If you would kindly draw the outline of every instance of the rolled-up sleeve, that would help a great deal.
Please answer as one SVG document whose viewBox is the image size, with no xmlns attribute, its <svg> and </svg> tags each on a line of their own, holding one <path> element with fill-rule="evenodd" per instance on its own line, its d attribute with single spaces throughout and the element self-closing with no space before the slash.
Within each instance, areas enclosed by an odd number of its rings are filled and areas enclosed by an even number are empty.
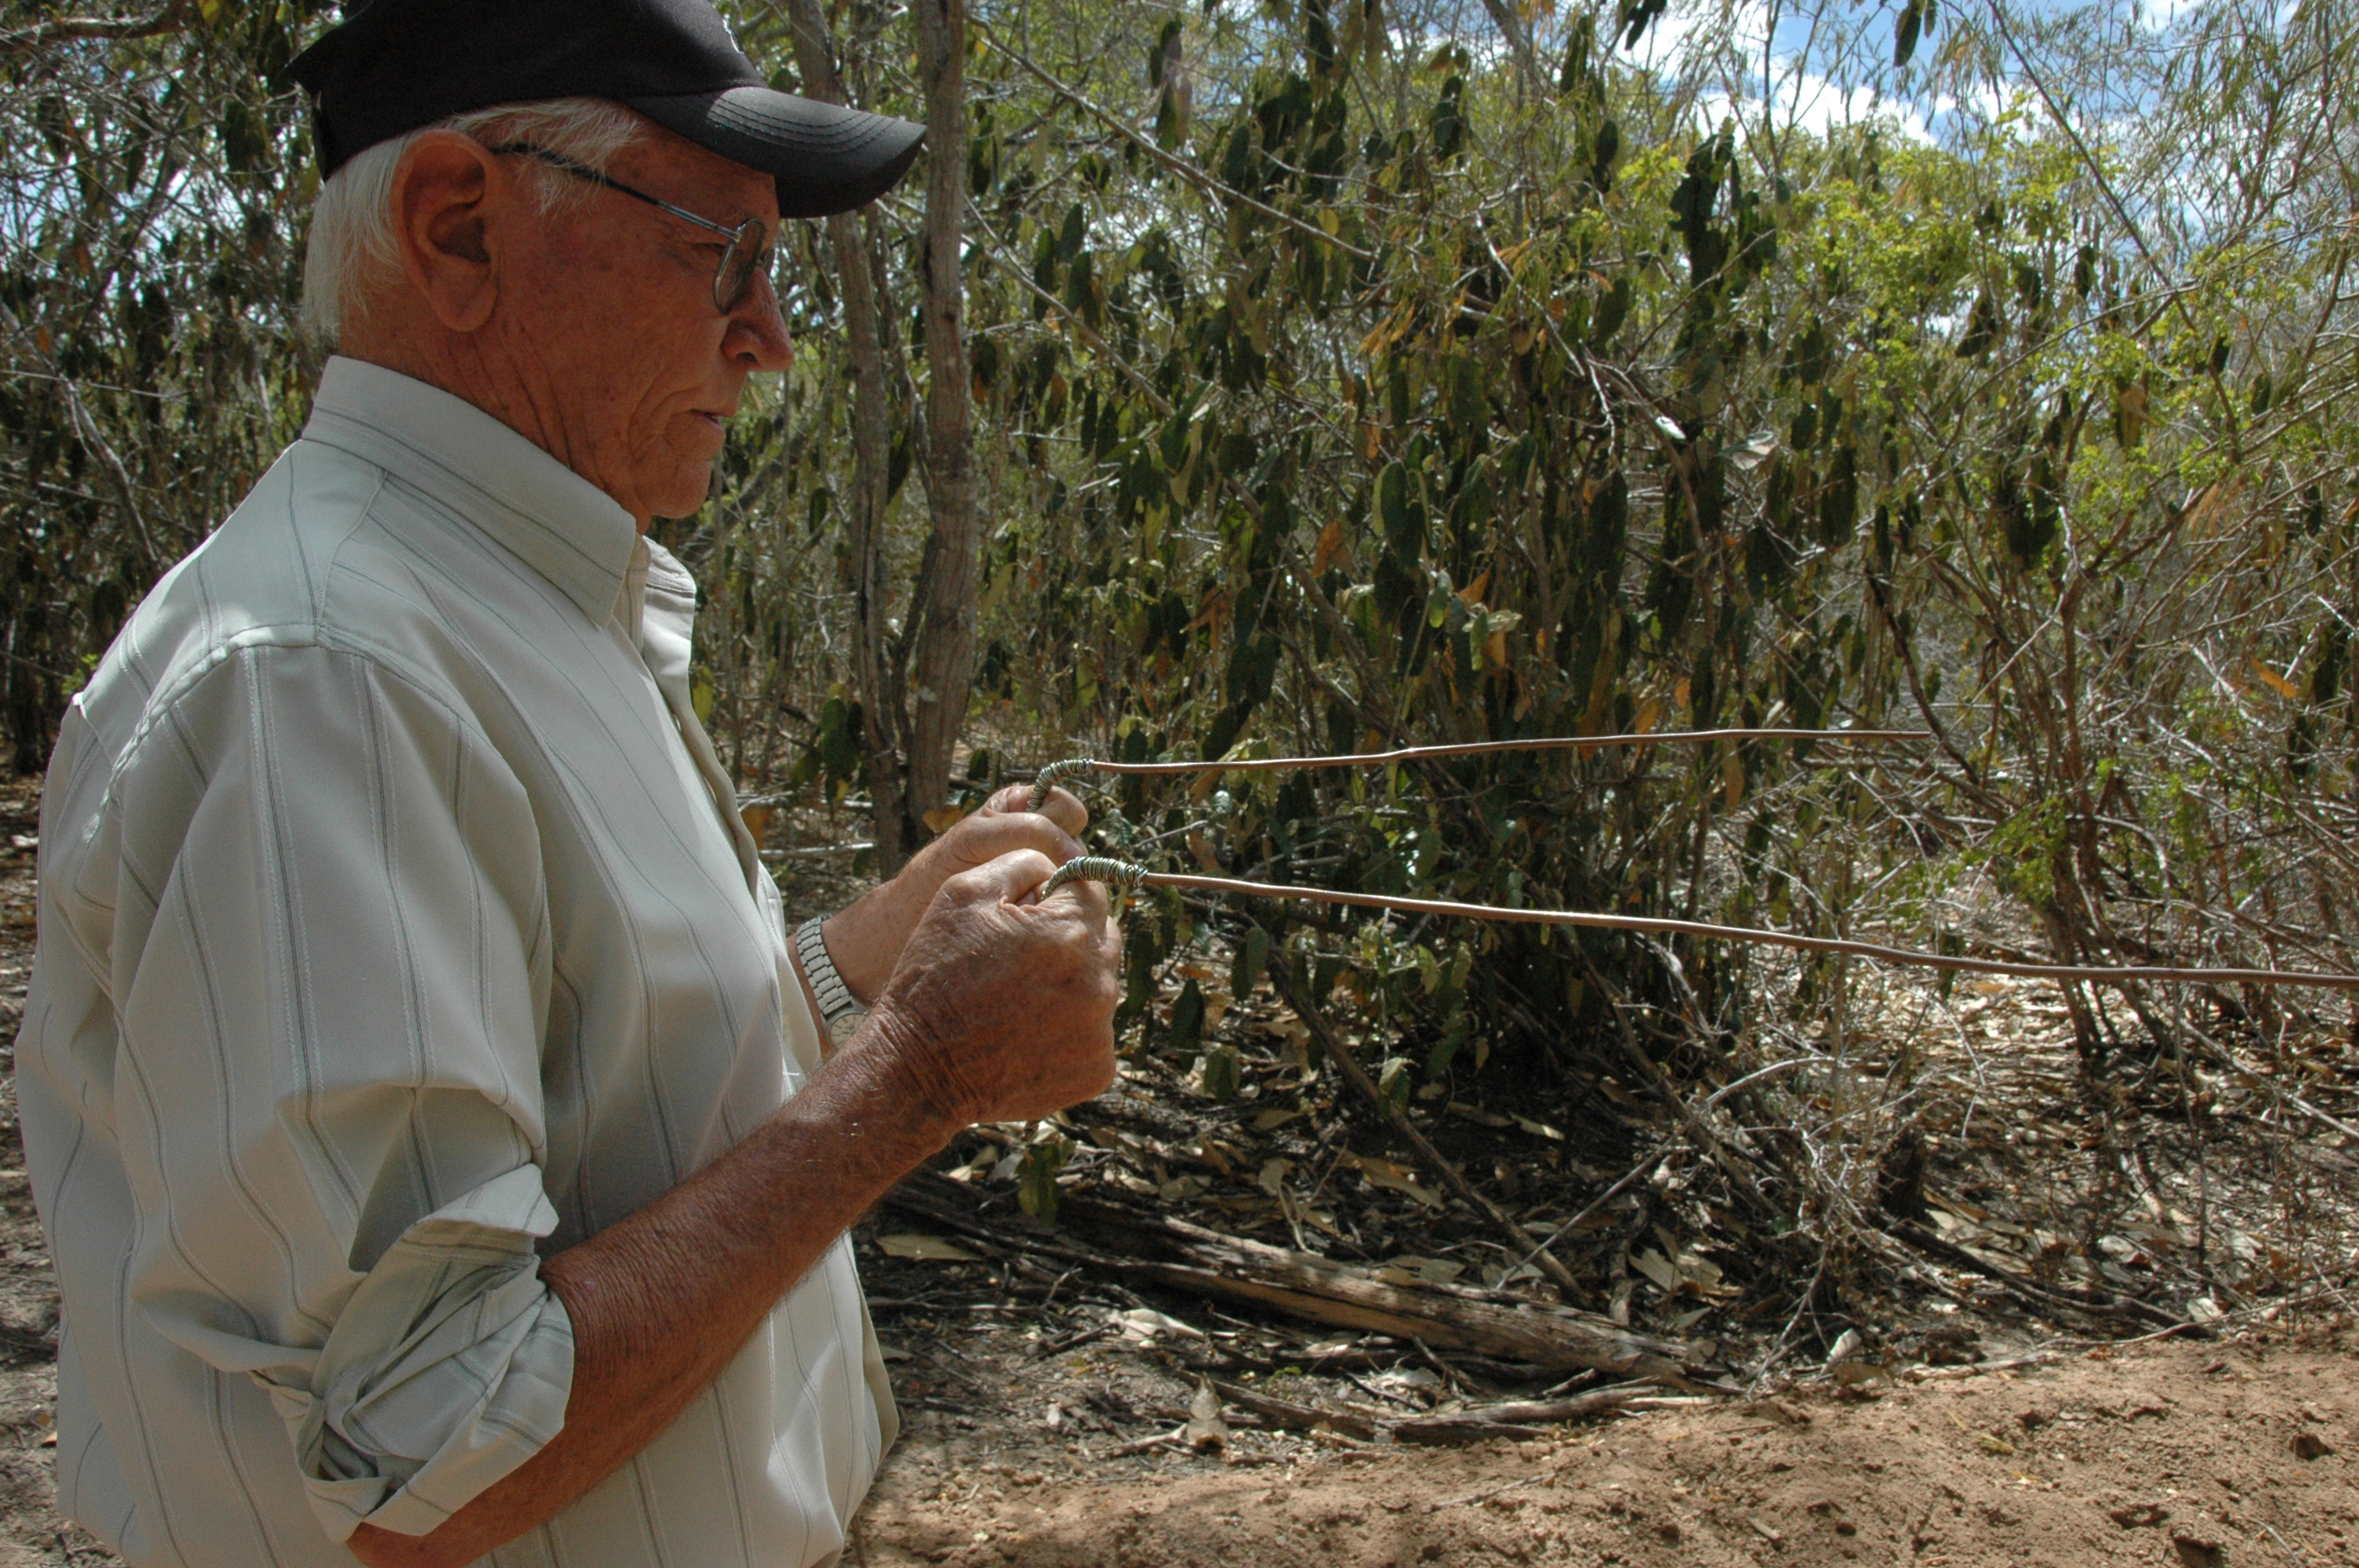
<svg viewBox="0 0 2359 1568">
<path fill-rule="evenodd" d="M 547 1136 L 538 1066 L 550 987 L 547 901 L 528 793 L 516 773 L 432 684 L 354 651 L 299 644 L 239 648 L 165 705 L 114 782 L 124 852 L 116 877 L 115 1003 L 123 1023 L 114 1080 L 125 1161 L 138 1217 L 129 1300 L 158 1333 L 223 1372 L 250 1376 L 268 1390 L 316 1516 L 337 1541 L 363 1523 L 423 1534 L 531 1456 L 562 1428 L 573 1357 L 569 1318 L 539 1275 L 537 1247 L 558 1227 L 544 1180 Z"/>
</svg>

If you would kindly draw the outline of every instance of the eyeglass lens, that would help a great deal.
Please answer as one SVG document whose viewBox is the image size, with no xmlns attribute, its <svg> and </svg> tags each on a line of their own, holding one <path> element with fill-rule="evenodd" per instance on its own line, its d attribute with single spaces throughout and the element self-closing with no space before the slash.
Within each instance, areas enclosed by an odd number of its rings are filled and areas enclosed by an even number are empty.
<svg viewBox="0 0 2359 1568">
<path fill-rule="evenodd" d="M 723 257 L 714 282 L 714 299 L 723 313 L 734 311 L 742 304 L 757 274 L 769 261 L 771 253 L 765 242 L 763 227 L 758 221 L 746 223 L 734 236 Z"/>
</svg>

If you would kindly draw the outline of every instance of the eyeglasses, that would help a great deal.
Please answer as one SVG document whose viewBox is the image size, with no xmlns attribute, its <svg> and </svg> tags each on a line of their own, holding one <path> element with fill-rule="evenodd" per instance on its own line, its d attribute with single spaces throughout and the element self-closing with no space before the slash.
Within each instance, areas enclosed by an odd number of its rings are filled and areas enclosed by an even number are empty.
<svg viewBox="0 0 2359 1568">
<path fill-rule="evenodd" d="M 765 224 L 758 219 L 751 219 L 733 229 L 615 180 L 600 172 L 531 144 L 509 143 L 489 148 L 494 155 L 523 155 L 574 176 L 639 200 L 729 241 L 712 283 L 712 297 L 717 308 L 726 316 L 742 306 L 757 274 L 768 272 L 776 251 Z"/>
</svg>

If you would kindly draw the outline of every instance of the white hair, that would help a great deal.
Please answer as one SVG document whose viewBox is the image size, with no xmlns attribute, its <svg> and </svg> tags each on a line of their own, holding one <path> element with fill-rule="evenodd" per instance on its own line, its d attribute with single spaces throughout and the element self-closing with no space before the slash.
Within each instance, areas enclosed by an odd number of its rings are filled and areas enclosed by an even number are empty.
<svg viewBox="0 0 2359 1568">
<path fill-rule="evenodd" d="M 365 313 L 373 289 L 399 266 L 391 208 L 394 178 L 404 154 L 426 130 L 451 130 L 491 145 L 520 140 L 603 173 L 613 157 L 643 135 L 647 124 L 619 103 L 579 98 L 497 106 L 463 114 L 373 146 L 355 155 L 321 185 L 314 201 L 304 266 L 300 324 L 305 334 L 322 345 L 333 345 L 342 326 Z M 533 198 L 545 211 L 588 192 L 584 183 L 534 159 L 519 166 Z"/>
</svg>

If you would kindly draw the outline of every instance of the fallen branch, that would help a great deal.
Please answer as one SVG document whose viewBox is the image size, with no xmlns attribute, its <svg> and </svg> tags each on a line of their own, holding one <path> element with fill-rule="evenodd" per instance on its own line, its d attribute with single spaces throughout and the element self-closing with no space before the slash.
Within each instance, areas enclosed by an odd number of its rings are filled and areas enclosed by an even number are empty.
<svg viewBox="0 0 2359 1568">
<path fill-rule="evenodd" d="M 1495 1439 L 1525 1440 L 1544 1435 L 1549 1429 L 1641 1401 L 1647 1386 L 1623 1386 L 1553 1400 L 1517 1401 L 1387 1422 L 1284 1399 L 1236 1385 L 1216 1381 L 1212 1386 L 1223 1400 L 1277 1428 L 1303 1432 L 1324 1428 L 1363 1441 L 1392 1441 L 1427 1445 L 1459 1445 Z"/>
<path fill-rule="evenodd" d="M 1690 1390 L 1690 1352 L 1680 1343 L 1656 1339 L 1562 1307 L 1544 1307 L 1465 1287 L 1394 1284 L 1323 1258 L 1215 1232 L 1185 1222 L 1140 1216 L 1115 1206 L 1069 1195 L 1061 1204 L 1055 1232 L 976 1189 L 931 1172 L 919 1172 L 887 1193 L 885 1204 L 999 1249 L 1030 1249 L 1122 1280 L 1305 1321 L 1521 1362 L 1552 1373 L 1587 1367 L 1622 1379 L 1643 1378 Z"/>
<path fill-rule="evenodd" d="M 1497 1439 L 1523 1441 L 1546 1435 L 1550 1428 L 1618 1409 L 1639 1398 L 1646 1390 L 1627 1387 L 1604 1390 L 1555 1400 L 1509 1402 L 1394 1422 L 1390 1429 L 1396 1441 L 1430 1445 L 1460 1445 Z"/>
<path fill-rule="evenodd" d="M 1365 1442 L 1375 1438 L 1380 1424 L 1366 1417 L 1283 1399 L 1234 1384 L 1215 1381 L 1212 1386 L 1223 1400 L 1257 1416 L 1276 1428 L 1306 1432 L 1323 1427 Z"/>
<path fill-rule="evenodd" d="M 1990 1279 L 2035 1304 L 2103 1315 L 2134 1315 L 2177 1329 L 2190 1326 L 2183 1319 L 2131 1295 L 2115 1296 L 2066 1286 L 2045 1284 L 2014 1273 L 1914 1225 L 1901 1225 L 1889 1233 L 1915 1250 L 1937 1256 Z"/>
<path fill-rule="evenodd" d="M 1124 1443 L 1093 1457 L 1098 1461 L 1134 1456 L 1164 1448 L 1185 1450 L 1188 1446 L 1186 1428 Z"/>
</svg>

